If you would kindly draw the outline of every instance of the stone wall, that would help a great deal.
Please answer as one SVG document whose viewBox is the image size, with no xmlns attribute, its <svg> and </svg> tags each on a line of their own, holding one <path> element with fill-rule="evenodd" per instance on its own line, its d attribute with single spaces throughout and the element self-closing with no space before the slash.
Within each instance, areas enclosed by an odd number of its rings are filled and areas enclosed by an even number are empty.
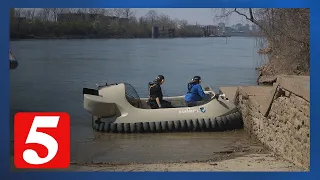
<svg viewBox="0 0 320 180">
<path fill-rule="evenodd" d="M 268 90 L 269 93 L 261 94 L 263 87 L 259 87 L 254 90 L 250 89 L 247 87 L 239 87 L 235 97 L 235 102 L 242 113 L 244 121 L 244 127 L 247 132 L 259 140 L 277 154 L 299 166 L 310 169 L 310 106 L 308 90 L 304 83 L 300 78 L 297 82 L 294 78 L 283 77 L 278 79 L 271 90 Z"/>
</svg>

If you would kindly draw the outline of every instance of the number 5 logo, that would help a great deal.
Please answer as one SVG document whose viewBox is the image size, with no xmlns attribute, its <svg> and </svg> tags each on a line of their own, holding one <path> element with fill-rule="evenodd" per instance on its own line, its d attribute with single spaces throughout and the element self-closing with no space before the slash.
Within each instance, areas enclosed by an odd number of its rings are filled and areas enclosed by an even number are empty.
<svg viewBox="0 0 320 180">
<path fill-rule="evenodd" d="M 30 112 L 26 113 L 22 112 L 16 114 L 14 120 L 14 163 L 17 168 L 67 168 L 70 163 L 70 118 L 68 114 L 64 113 L 32 113 Z"/>
</svg>

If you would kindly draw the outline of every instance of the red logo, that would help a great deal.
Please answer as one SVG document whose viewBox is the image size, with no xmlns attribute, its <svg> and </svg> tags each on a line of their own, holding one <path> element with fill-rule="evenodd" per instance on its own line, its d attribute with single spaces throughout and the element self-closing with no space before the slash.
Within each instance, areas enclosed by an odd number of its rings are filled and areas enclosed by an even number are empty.
<svg viewBox="0 0 320 180">
<path fill-rule="evenodd" d="M 14 163 L 17 168 L 68 168 L 70 161 L 70 117 L 67 113 L 59 112 L 20 112 L 15 115 L 14 120 Z"/>
</svg>

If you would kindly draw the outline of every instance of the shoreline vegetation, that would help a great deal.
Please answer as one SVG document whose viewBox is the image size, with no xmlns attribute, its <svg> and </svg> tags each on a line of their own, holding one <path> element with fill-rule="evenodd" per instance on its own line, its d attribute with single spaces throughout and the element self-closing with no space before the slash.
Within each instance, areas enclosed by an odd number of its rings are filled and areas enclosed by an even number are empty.
<svg viewBox="0 0 320 180">
<path fill-rule="evenodd" d="M 268 46 L 259 50 L 257 53 L 267 55 L 268 59 L 267 63 L 258 68 L 259 75 L 257 80 L 258 84 L 273 84 L 277 79 L 277 75 L 303 75 L 310 76 L 310 10 L 307 8 L 220 8 L 215 10 L 217 15 L 214 17 L 217 19 L 227 19 L 231 14 L 235 13 L 243 17 L 247 20 L 259 27 L 261 37 L 267 40 Z"/>
<path fill-rule="evenodd" d="M 10 14 L 10 40 L 37 39 L 136 39 L 144 39 L 153 37 L 155 29 L 152 28 L 156 25 L 158 27 L 157 32 L 160 38 L 179 38 L 208 37 L 208 35 L 219 35 L 219 26 L 214 26 L 204 30 L 204 28 L 198 25 L 191 25 L 185 20 L 171 19 L 167 14 L 159 14 L 154 10 L 150 10 L 144 17 L 136 18 L 134 9 L 128 8 L 119 9 L 75 8 L 46 8 L 34 9 L 11 9 Z M 259 72 L 257 80 L 257 84 L 273 84 L 276 80 L 278 75 L 309 75 L 310 71 L 310 10 L 306 8 L 288 8 L 284 9 L 278 8 L 218 8 L 211 10 L 215 12 L 214 20 L 224 21 L 228 19 L 230 15 L 235 13 L 243 17 L 249 22 L 255 25 L 258 29 L 256 33 L 249 35 L 251 36 L 266 40 L 268 46 L 260 49 L 257 53 L 268 57 L 268 61 L 260 67 L 256 68 Z"/>
<path fill-rule="evenodd" d="M 20 39 L 93 39 L 120 38 L 124 39 L 141 38 L 176 38 L 199 37 L 216 37 L 237 36 L 256 36 L 256 32 L 249 30 L 249 24 L 243 25 L 239 23 L 231 27 L 210 25 L 189 24 L 187 20 L 173 19 L 167 15 L 159 13 L 155 10 L 151 10 L 141 17 L 135 17 L 135 9 L 127 8 L 110 9 L 102 8 L 98 9 L 94 8 L 37 8 L 30 9 L 17 8 L 11 9 L 10 32 L 10 38 L 15 40 Z"/>
<path fill-rule="evenodd" d="M 28 40 L 38 40 L 36 39 L 43 40 L 49 39 L 47 40 L 53 40 L 58 39 L 56 40 L 63 39 L 154 39 L 150 37 L 95 37 L 77 36 L 63 36 L 59 37 L 51 36 L 41 36 L 39 37 L 31 35 L 27 35 L 29 36 L 26 36 L 18 38 L 11 38 L 10 41 Z M 167 38 L 156 38 L 159 39 L 169 39 L 186 38 L 205 38 L 203 37 L 191 37 L 175 36 L 177 37 Z M 235 37 L 252 37 L 250 36 L 232 36 Z M 227 38 L 223 36 L 222 36 L 220 38 Z M 218 36 L 216 37 L 211 37 L 213 38 L 217 38 Z"/>
<path fill-rule="evenodd" d="M 199 37 L 204 36 L 203 30 L 197 25 L 191 25 L 185 20 L 171 19 L 167 14 L 159 14 L 154 10 L 150 10 L 146 15 L 139 18 L 136 17 L 134 9 L 128 8 L 117 9 L 95 8 L 45 8 L 21 9 L 16 8 L 11 10 L 10 33 L 10 39 L 88 39 L 125 38 L 151 38 L 153 31 L 152 27 L 155 26 L 159 27 L 158 33 L 162 37 Z"/>
</svg>

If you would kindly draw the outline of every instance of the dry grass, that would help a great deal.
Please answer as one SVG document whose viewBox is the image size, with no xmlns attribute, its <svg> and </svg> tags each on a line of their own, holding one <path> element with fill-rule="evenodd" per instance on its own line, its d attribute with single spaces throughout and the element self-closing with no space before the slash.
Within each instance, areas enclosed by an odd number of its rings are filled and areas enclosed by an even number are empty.
<svg viewBox="0 0 320 180">
<path fill-rule="evenodd" d="M 243 9 L 235 8 L 233 9 L 216 9 L 216 14 L 215 19 L 227 19 L 232 13 L 236 13 L 239 15 L 244 17 L 249 21 L 255 24 L 259 27 L 262 37 L 267 39 L 271 55 L 268 62 L 264 66 L 259 69 L 261 73 L 258 80 L 261 83 L 268 82 L 273 82 L 275 78 L 265 78 L 268 77 L 274 77 L 279 74 L 298 75 L 309 75 L 310 69 L 310 10 L 307 8 L 263 8 L 255 9 L 249 8 Z"/>
</svg>

